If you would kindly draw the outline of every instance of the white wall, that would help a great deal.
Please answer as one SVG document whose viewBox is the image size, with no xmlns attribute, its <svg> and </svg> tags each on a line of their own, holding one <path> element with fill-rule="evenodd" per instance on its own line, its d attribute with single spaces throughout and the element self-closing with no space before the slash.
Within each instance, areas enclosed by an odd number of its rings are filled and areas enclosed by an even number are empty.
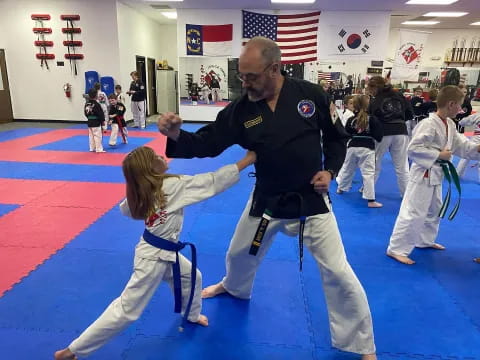
<svg viewBox="0 0 480 360">
<path fill-rule="evenodd" d="M 0 48 L 5 48 L 6 46 L 6 30 L 5 25 L 3 21 L 0 21 Z M 5 14 L 6 12 L 6 3 L 1 1 L 0 2 L 0 14 Z"/>
<path fill-rule="evenodd" d="M 128 90 L 131 80 L 130 73 L 136 69 L 136 55 L 155 59 L 157 62 L 166 59 L 170 65 L 177 69 L 178 66 L 176 42 L 176 25 L 161 25 L 143 15 L 129 6 L 119 2 L 117 6 L 118 30 L 120 61 L 120 70 L 121 74 L 119 82 L 122 86 L 124 92 Z M 126 117 L 129 119 L 133 118 L 129 109 Z M 146 64 L 147 73 L 148 68 Z"/>
<path fill-rule="evenodd" d="M 84 100 L 82 96 L 85 90 L 84 71 L 95 70 L 102 76 L 111 76 L 118 80 L 120 73 L 118 62 L 119 53 L 118 46 L 115 0 L 71 0 L 67 1 L 49 0 L 4 0 L 1 15 L 1 20 L 4 29 L 8 29 L 5 44 L 7 68 L 9 78 L 14 118 L 19 119 L 54 120 L 84 120 L 83 110 Z M 61 32 L 61 28 L 66 26 L 66 22 L 59 19 L 61 14 L 79 14 L 82 19 L 74 24 L 82 29 L 82 33 L 73 37 L 84 42 L 83 47 L 78 50 L 85 55 L 85 59 L 77 61 L 78 75 L 74 75 L 70 68 L 69 61 L 63 58 L 67 50 L 63 43 L 67 36 Z M 40 62 L 35 56 L 38 50 L 33 43 L 37 37 L 32 31 L 35 22 L 29 17 L 34 13 L 51 14 L 51 20 L 45 23 L 45 27 L 52 27 L 53 33 L 45 38 L 54 42 L 54 48 L 47 49 L 49 53 L 54 53 L 57 58 L 53 61 L 49 61 L 50 70 L 40 68 Z M 64 94 L 63 85 L 68 82 L 72 85 L 72 99 L 67 99 Z M 59 68 L 55 61 L 65 61 L 65 66 Z"/>
</svg>

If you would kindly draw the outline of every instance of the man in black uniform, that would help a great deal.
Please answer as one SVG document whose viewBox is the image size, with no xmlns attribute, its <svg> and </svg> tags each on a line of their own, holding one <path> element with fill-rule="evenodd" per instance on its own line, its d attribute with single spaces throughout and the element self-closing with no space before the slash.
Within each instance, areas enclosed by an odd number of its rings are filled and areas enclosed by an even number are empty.
<svg viewBox="0 0 480 360">
<path fill-rule="evenodd" d="M 132 96 L 131 101 L 131 107 L 134 120 L 134 127 L 144 129 L 146 125 L 145 120 L 145 106 L 146 94 L 145 87 L 143 83 L 140 79 L 137 70 L 130 73 L 132 80 L 129 91 L 126 91 L 128 95 Z"/>
<path fill-rule="evenodd" d="M 161 133 L 167 136 L 167 156 L 186 158 L 216 156 L 233 144 L 238 144 L 257 153 L 256 172 L 256 184 L 239 222 L 229 248 L 226 261 L 226 277 L 219 283 L 208 287 L 201 293 L 205 299 L 226 292 L 235 297 L 246 299 L 250 298 L 257 269 L 270 246 L 276 233 L 280 231 L 290 234 L 300 233 L 300 252 L 302 257 L 303 233 L 306 245 L 316 260 L 322 272 L 323 287 L 327 301 L 333 345 L 340 349 L 361 354 L 364 360 L 376 359 L 371 316 L 365 292 L 347 261 L 340 235 L 327 192 L 330 182 L 342 165 L 345 154 L 345 147 L 331 120 L 325 92 L 315 84 L 281 75 L 281 53 L 275 42 L 262 37 L 257 37 L 250 40 L 245 46 L 239 59 L 239 77 L 247 93 L 230 104 L 218 114 L 216 121 L 192 133 L 181 130 L 181 119 L 173 113 L 163 114 L 157 122 Z M 322 161 L 322 141 L 325 162 Z"/>
</svg>

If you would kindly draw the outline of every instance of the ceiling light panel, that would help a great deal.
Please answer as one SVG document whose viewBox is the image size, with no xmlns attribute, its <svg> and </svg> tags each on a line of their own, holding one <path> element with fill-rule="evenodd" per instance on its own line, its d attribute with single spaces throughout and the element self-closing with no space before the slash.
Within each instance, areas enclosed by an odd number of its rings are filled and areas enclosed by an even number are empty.
<svg viewBox="0 0 480 360">
<path fill-rule="evenodd" d="M 415 5 L 449 5 L 454 3 L 458 1 L 459 0 L 410 0 L 406 2 L 406 4 Z"/>
<path fill-rule="evenodd" d="M 406 21 L 401 23 L 404 25 L 434 25 L 440 23 L 439 21 Z"/>
<path fill-rule="evenodd" d="M 161 12 L 162 15 L 170 19 L 177 19 L 177 15 L 176 11 L 170 11 L 168 12 Z"/>
<path fill-rule="evenodd" d="M 271 0 L 271 3 L 275 3 L 290 4 L 312 4 L 317 0 Z"/>
<path fill-rule="evenodd" d="M 464 16 L 468 14 L 468 12 L 430 12 L 423 15 L 425 17 L 460 17 Z"/>
</svg>

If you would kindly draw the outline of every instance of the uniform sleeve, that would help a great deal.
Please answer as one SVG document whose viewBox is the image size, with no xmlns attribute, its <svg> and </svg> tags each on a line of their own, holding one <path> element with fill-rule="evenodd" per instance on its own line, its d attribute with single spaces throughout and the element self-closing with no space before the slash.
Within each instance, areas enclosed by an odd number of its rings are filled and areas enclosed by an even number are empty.
<svg viewBox="0 0 480 360">
<path fill-rule="evenodd" d="M 128 217 L 132 217 L 132 215 L 128 205 L 127 199 L 124 199 L 120 204 L 119 206 L 120 210 L 123 215 Z"/>
<path fill-rule="evenodd" d="M 462 158 L 470 159 L 475 160 L 480 160 L 480 154 L 478 150 L 479 145 L 474 143 L 469 140 L 463 135 L 455 131 L 454 136 L 452 147 L 453 149 L 452 153 Z"/>
<path fill-rule="evenodd" d="M 138 89 L 139 89 L 137 92 L 138 94 L 139 92 L 142 97 L 146 97 L 146 93 L 145 86 L 143 83 L 144 82 L 139 81 L 138 85 Z"/>
<path fill-rule="evenodd" d="M 356 130 L 353 126 L 353 122 L 355 118 L 356 117 L 350 117 L 347 121 L 345 127 L 346 132 L 352 135 L 356 134 Z"/>
<path fill-rule="evenodd" d="M 182 176 L 179 180 L 172 177 L 170 181 L 174 181 L 172 190 L 167 188 L 168 194 L 168 205 L 169 211 L 176 211 L 184 207 L 207 199 L 227 189 L 239 181 L 239 172 L 238 168 L 234 163 L 223 167 L 214 172 L 205 173 L 192 176 Z"/>
<path fill-rule="evenodd" d="M 371 136 L 378 142 L 382 141 L 383 135 L 383 126 L 381 122 L 374 116 L 370 116 L 369 119 L 369 125 Z"/>
<path fill-rule="evenodd" d="M 171 158 L 193 158 L 214 157 L 220 154 L 226 149 L 237 142 L 240 130 L 239 126 L 235 124 L 234 111 L 233 104 L 231 104 L 217 115 L 216 121 L 203 127 L 194 133 L 180 130 L 180 135 L 177 141 L 169 139 L 167 141 L 166 155 Z"/>
<path fill-rule="evenodd" d="M 324 163 L 324 170 L 332 170 L 336 173 L 338 173 L 343 164 L 346 153 L 345 138 L 341 135 L 332 122 L 329 109 L 329 101 L 326 94 L 320 90 L 316 98 L 316 104 L 319 114 L 320 127 L 322 132 Z"/>
<path fill-rule="evenodd" d="M 95 105 L 95 114 L 100 122 L 104 122 L 105 120 L 105 116 L 103 111 L 99 103 L 97 102 Z"/>
<path fill-rule="evenodd" d="M 441 150 L 430 145 L 433 143 L 435 136 L 435 130 L 430 121 L 426 120 L 422 120 L 416 127 L 411 141 L 408 147 L 408 157 L 420 166 L 426 169 L 430 169 L 437 160 Z"/>
<path fill-rule="evenodd" d="M 117 107 L 117 114 L 123 116 L 126 110 L 125 105 L 122 103 L 118 103 L 116 109 Z"/>
<path fill-rule="evenodd" d="M 401 95 L 403 98 L 405 106 L 405 120 L 412 120 L 414 117 L 414 113 L 412 105 L 410 101 L 406 101 L 408 100 L 402 95 Z"/>
</svg>

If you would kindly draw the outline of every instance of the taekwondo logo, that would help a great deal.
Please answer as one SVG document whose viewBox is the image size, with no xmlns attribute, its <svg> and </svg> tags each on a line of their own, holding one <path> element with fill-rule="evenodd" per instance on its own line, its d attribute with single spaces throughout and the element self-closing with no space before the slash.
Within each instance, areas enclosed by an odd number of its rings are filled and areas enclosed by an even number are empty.
<svg viewBox="0 0 480 360">
<path fill-rule="evenodd" d="M 406 64 L 409 64 L 416 60 L 420 57 L 423 47 L 423 46 L 417 49 L 415 48 L 415 44 L 411 43 L 406 43 L 400 47 L 399 52 L 404 60 L 405 60 Z"/>
<path fill-rule="evenodd" d="M 300 115 L 305 118 L 309 118 L 313 116 L 315 112 L 315 104 L 310 100 L 302 100 L 298 103 L 297 108 L 297 110 Z"/>
<path fill-rule="evenodd" d="M 346 51 L 351 50 L 355 50 L 359 48 L 363 53 L 367 53 L 370 47 L 366 44 L 366 40 L 372 35 L 370 31 L 366 28 L 361 34 L 355 33 L 349 33 L 343 28 L 338 34 L 342 39 L 342 41 L 346 39 L 346 43 L 340 43 L 337 47 L 340 53 L 344 53 Z"/>
<path fill-rule="evenodd" d="M 187 50 L 191 53 L 196 53 L 201 55 L 202 51 L 202 44 L 201 33 L 199 29 L 195 28 L 189 28 L 187 31 L 187 40 L 186 38 L 187 46 Z"/>
</svg>

